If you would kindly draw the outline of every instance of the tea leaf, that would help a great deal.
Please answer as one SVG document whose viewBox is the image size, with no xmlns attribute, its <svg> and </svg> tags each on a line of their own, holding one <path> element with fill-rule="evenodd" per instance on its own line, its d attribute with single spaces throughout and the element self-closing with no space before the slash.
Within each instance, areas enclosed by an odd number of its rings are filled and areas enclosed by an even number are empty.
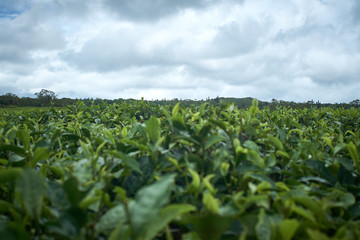
<svg viewBox="0 0 360 240">
<path fill-rule="evenodd" d="M 45 189 L 45 184 L 44 180 L 36 171 L 31 169 L 28 169 L 23 171 L 19 177 L 16 182 L 16 191 L 19 195 L 25 211 L 30 217 L 35 218 L 40 217 L 41 213 L 44 196 L 46 188 Z"/>
<path fill-rule="evenodd" d="M 291 240 L 293 237 L 299 226 L 300 225 L 298 221 L 294 219 L 286 219 L 282 221 L 279 227 L 280 233 L 282 237 L 282 240 Z"/>
</svg>

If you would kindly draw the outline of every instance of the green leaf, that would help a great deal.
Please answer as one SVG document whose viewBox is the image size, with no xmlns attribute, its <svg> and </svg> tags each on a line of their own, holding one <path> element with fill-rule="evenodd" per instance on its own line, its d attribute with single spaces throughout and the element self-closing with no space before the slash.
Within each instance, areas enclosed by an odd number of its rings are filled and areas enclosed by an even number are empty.
<svg viewBox="0 0 360 240">
<path fill-rule="evenodd" d="M 130 226 L 122 224 L 124 223 L 122 222 L 120 222 L 116 228 L 111 234 L 109 238 L 109 240 L 115 240 L 130 239 L 131 231 Z"/>
<path fill-rule="evenodd" d="M 320 232 L 320 231 L 317 230 L 307 229 L 307 233 L 311 240 L 330 240 L 330 238 L 328 238 L 325 234 Z"/>
<path fill-rule="evenodd" d="M 89 129 L 83 127 L 82 129 L 81 127 L 81 132 L 83 137 L 90 139 L 91 137 L 91 133 Z"/>
<path fill-rule="evenodd" d="M 295 233 L 299 226 L 299 222 L 297 220 L 293 219 L 286 219 L 281 222 L 279 227 L 281 236 L 282 236 L 282 240 L 291 240 L 293 237 Z"/>
<path fill-rule="evenodd" d="M 171 117 L 172 125 L 176 128 L 180 130 L 186 130 L 186 128 L 183 117 L 180 115 L 175 115 L 177 116 L 173 116 Z"/>
<path fill-rule="evenodd" d="M 9 211 L 10 209 L 14 208 L 13 204 L 11 204 L 11 203 L 0 199 L 0 213 L 4 213 Z"/>
<path fill-rule="evenodd" d="M 0 184 L 12 182 L 17 179 L 20 174 L 21 174 L 23 170 L 20 168 L 8 168 L 6 169 L 0 169 Z"/>
<path fill-rule="evenodd" d="M 252 104 L 249 110 L 251 115 L 254 116 L 255 113 L 259 110 L 258 107 L 259 102 L 258 99 L 254 98 L 253 100 L 252 98 Z"/>
<path fill-rule="evenodd" d="M 211 193 L 207 192 L 203 194 L 203 202 L 204 206 L 210 213 L 214 214 L 218 214 L 219 212 L 219 204 L 217 200 L 213 197 Z"/>
<path fill-rule="evenodd" d="M 248 140 L 246 141 L 245 141 L 243 145 L 244 147 L 254 151 L 257 153 L 261 152 L 259 151 L 259 147 L 258 146 L 254 141 Z"/>
<path fill-rule="evenodd" d="M 282 150 L 283 150 L 283 145 L 281 141 L 277 137 L 269 136 L 267 138 L 269 142 L 273 144 L 277 149 Z"/>
<path fill-rule="evenodd" d="M 128 133 L 128 130 L 126 126 L 124 126 L 121 131 L 121 134 L 123 138 L 127 137 Z"/>
<path fill-rule="evenodd" d="M 142 174 L 141 170 L 140 169 L 140 165 L 138 161 L 134 158 L 126 154 L 119 152 L 119 154 L 120 158 L 124 160 L 125 164 L 133 170 L 138 172 Z"/>
<path fill-rule="evenodd" d="M 197 209 L 193 206 L 188 204 L 175 204 L 164 207 L 162 210 L 161 208 L 159 215 L 155 218 L 148 224 L 144 230 L 143 234 L 138 238 L 140 239 L 149 240 L 154 239 L 158 232 L 159 232 L 167 226 L 170 222 L 186 213 L 191 212 L 189 211 L 194 211 Z"/>
<path fill-rule="evenodd" d="M 87 158 L 89 160 L 93 159 L 92 158 L 92 155 L 90 150 L 87 144 L 82 141 L 80 141 L 80 145 L 83 153 L 86 159 Z"/>
<path fill-rule="evenodd" d="M 20 222 L 11 222 L 7 220 L 7 219 L 3 217 L 4 218 L 0 218 L 0 233 L 1 239 L 12 240 L 16 240 L 20 239 L 23 240 L 27 240 L 34 239 L 34 236 L 30 237 L 30 236 L 25 227 L 25 224 L 23 224 Z"/>
<path fill-rule="evenodd" d="M 114 138 L 112 133 L 108 130 L 104 130 L 104 134 L 106 138 L 107 138 L 109 143 L 114 144 L 116 144 L 115 138 Z"/>
<path fill-rule="evenodd" d="M 336 180 L 336 179 L 330 168 L 326 167 L 325 163 L 323 161 L 315 160 L 306 160 L 305 162 L 307 166 L 309 166 L 314 172 L 314 174 L 316 174 L 325 179 L 332 184 L 335 184 Z"/>
<path fill-rule="evenodd" d="M 28 150 L 30 146 L 30 135 L 27 131 L 23 130 L 18 130 L 16 133 L 16 135 L 19 139 L 24 147 L 25 150 Z"/>
<path fill-rule="evenodd" d="M 176 169 L 180 170 L 180 167 L 178 161 L 176 159 L 169 156 L 167 156 L 167 160 L 171 163 L 176 167 Z"/>
<path fill-rule="evenodd" d="M 329 198 L 329 202 L 325 204 L 328 205 L 331 207 L 342 207 L 346 209 L 355 204 L 356 202 L 356 200 L 354 196 L 350 193 L 341 191 L 337 189 L 334 189 L 327 197 L 328 200 Z"/>
<path fill-rule="evenodd" d="M 345 146 L 346 148 L 346 144 L 344 143 L 339 143 L 334 147 L 333 152 L 334 155 L 344 148 Z"/>
<path fill-rule="evenodd" d="M 66 175 L 65 174 L 64 168 L 63 168 L 59 166 L 53 166 L 49 168 L 49 170 L 58 176 L 62 178 Z"/>
<path fill-rule="evenodd" d="M 159 214 L 160 208 L 167 204 L 169 200 L 171 189 L 174 183 L 175 175 L 170 175 L 163 177 L 159 180 L 151 185 L 141 188 L 137 193 L 134 201 L 129 204 L 129 209 L 132 220 L 134 234 L 137 235 L 146 229 L 146 225 L 155 217 Z"/>
<path fill-rule="evenodd" d="M 75 142 L 78 141 L 81 137 L 75 134 L 71 133 L 65 133 L 61 135 L 61 136 L 67 140 L 70 140 Z"/>
<path fill-rule="evenodd" d="M 46 191 L 44 179 L 36 171 L 31 169 L 26 169 L 28 170 L 24 170 L 17 180 L 15 190 L 17 194 L 19 194 L 22 203 L 25 211 L 30 217 L 34 218 L 38 218 L 41 214 L 42 205 L 45 192 Z"/>
<path fill-rule="evenodd" d="M 308 196 L 293 196 L 292 198 L 296 203 L 300 203 L 301 204 L 311 211 L 315 217 L 316 216 L 319 220 L 321 218 L 325 219 L 326 217 L 324 213 L 321 209 L 321 205 L 310 197 Z"/>
<path fill-rule="evenodd" d="M 48 148 L 46 147 L 39 147 L 35 149 L 34 153 L 34 157 L 32 161 L 32 166 L 35 166 L 36 163 L 40 161 L 46 160 L 50 155 L 50 152 Z"/>
<path fill-rule="evenodd" d="M 215 177 L 215 174 L 210 174 L 206 176 L 203 180 L 201 184 L 201 189 L 205 188 L 212 194 L 216 194 L 216 190 L 217 191 L 211 183 L 210 180 Z"/>
<path fill-rule="evenodd" d="M 339 158 L 335 159 L 347 170 L 349 171 L 353 171 L 354 170 L 353 165 L 354 167 L 354 163 L 352 159 L 350 158 Z"/>
<path fill-rule="evenodd" d="M 276 157 L 274 153 L 270 153 L 265 156 L 265 161 L 266 167 L 272 167 L 276 165 Z"/>
<path fill-rule="evenodd" d="M 154 144 L 157 142 L 160 137 L 160 126 L 159 121 L 156 117 L 152 116 L 151 117 L 147 122 L 146 120 L 146 125 L 145 130 L 151 142 Z"/>
<path fill-rule="evenodd" d="M 227 175 L 230 165 L 230 164 L 226 162 L 222 162 L 220 166 L 220 172 L 223 177 L 225 177 Z"/>
<path fill-rule="evenodd" d="M 272 234 L 271 228 L 265 219 L 265 211 L 264 209 L 260 209 L 260 212 L 258 216 L 258 223 L 257 223 L 255 228 L 257 237 L 260 240 L 270 240 L 271 238 L 271 232 Z"/>
<path fill-rule="evenodd" d="M 247 151 L 247 156 L 248 160 L 254 164 L 255 165 L 262 169 L 264 169 L 265 165 L 265 163 L 264 159 L 260 157 L 258 153 L 252 149 L 249 149 L 248 153 Z"/>
<path fill-rule="evenodd" d="M 332 142 L 330 138 L 328 137 L 322 137 L 322 138 L 326 144 L 332 148 L 333 148 Z"/>
<path fill-rule="evenodd" d="M 352 142 L 351 142 L 347 144 L 348 149 L 351 156 L 354 162 L 354 166 L 359 172 L 360 170 L 360 168 L 359 157 L 357 149 L 354 143 Z"/>
<path fill-rule="evenodd" d="M 89 196 L 85 198 L 79 203 L 79 207 L 83 209 L 86 209 L 93 204 L 100 202 L 101 198 L 101 196 Z"/>
<path fill-rule="evenodd" d="M 1 145 L 0 148 L 0 150 L 10 151 L 21 156 L 25 156 L 26 154 L 25 150 L 22 148 L 15 145 Z"/>
<path fill-rule="evenodd" d="M 180 102 L 179 102 L 173 107 L 172 112 L 172 116 L 174 116 L 178 114 L 180 107 Z"/>
<path fill-rule="evenodd" d="M 280 156 L 286 159 L 289 159 L 290 157 L 288 153 L 284 151 L 278 150 L 276 152 L 276 156 Z"/>
<path fill-rule="evenodd" d="M 291 207 L 291 211 L 292 211 L 303 217 L 311 222 L 311 223 L 316 224 L 316 221 L 314 215 L 310 212 L 301 207 L 299 207 L 294 205 Z"/>
<path fill-rule="evenodd" d="M 188 170 L 190 173 L 192 178 L 192 182 L 188 188 L 187 189 L 189 193 L 192 193 L 197 192 L 200 186 L 200 177 L 198 173 L 190 168 L 188 168 Z"/>
<path fill-rule="evenodd" d="M 251 177 L 253 179 L 255 179 L 259 181 L 259 182 L 263 182 L 264 181 L 270 183 L 272 188 L 277 188 L 276 185 L 272 179 L 265 175 L 254 173 L 249 172 L 251 173 L 246 173 L 244 177 L 244 178 Z"/>
<path fill-rule="evenodd" d="M 126 198 L 127 200 L 127 195 L 126 190 L 120 187 L 116 186 L 113 191 L 114 191 L 115 194 L 116 192 L 116 197 L 118 200 L 119 198 L 121 202 L 123 202 L 127 201 Z"/>
<path fill-rule="evenodd" d="M 191 215 L 187 217 L 183 220 L 185 224 L 186 223 L 189 223 L 195 227 L 196 232 L 200 237 L 200 239 L 213 240 L 219 240 L 225 231 L 227 229 L 228 229 L 233 219 L 228 217 L 223 217 L 218 215 L 208 214 L 204 215 L 203 214 L 199 215 Z"/>
<path fill-rule="evenodd" d="M 9 161 L 5 159 L 0 158 L 0 164 L 3 165 L 8 165 L 8 163 Z"/>
<path fill-rule="evenodd" d="M 193 231 L 194 232 L 190 232 L 183 234 L 182 235 L 182 240 L 202 240 L 202 238 L 200 238 L 200 237 L 197 233 Z"/>
<path fill-rule="evenodd" d="M 227 130 L 227 123 L 224 121 L 219 120 L 215 119 L 209 119 L 209 123 L 210 122 L 216 126 L 220 127 L 220 128 L 226 132 Z"/>
<path fill-rule="evenodd" d="M 225 140 L 225 137 L 220 135 L 214 135 L 206 139 L 205 143 L 204 148 L 207 149 L 211 147 L 217 143 L 218 143 Z"/>
<path fill-rule="evenodd" d="M 101 233 L 109 233 L 115 229 L 120 222 L 124 222 L 126 219 L 126 215 L 124 207 L 122 204 L 121 204 L 112 208 L 105 213 L 97 224 L 96 227 L 96 232 Z"/>
<path fill-rule="evenodd" d="M 83 200 L 86 195 L 88 191 L 80 191 L 78 188 L 78 184 L 79 186 L 78 180 L 74 177 L 72 177 L 70 178 L 64 182 L 63 187 L 66 193 L 68 201 L 74 206 L 78 206 L 82 200 Z"/>
</svg>

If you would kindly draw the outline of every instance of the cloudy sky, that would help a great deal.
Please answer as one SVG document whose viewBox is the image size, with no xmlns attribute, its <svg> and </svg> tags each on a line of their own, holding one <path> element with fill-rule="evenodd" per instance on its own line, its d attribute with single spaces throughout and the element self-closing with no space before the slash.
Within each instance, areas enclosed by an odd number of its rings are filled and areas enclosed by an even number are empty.
<svg viewBox="0 0 360 240">
<path fill-rule="evenodd" d="M 32 96 L 43 88 L 54 91 L 58 97 L 98 98 L 130 98 L 161 99 L 165 98 L 198 99 L 221 97 L 255 97 L 268 102 L 272 99 L 296 101 L 345 102 L 360 98 L 360 0 L 142 0 L 89 0 L 85 1 L 65 0 L 0 0 L 0 94 L 14 93 L 20 96 Z"/>
</svg>

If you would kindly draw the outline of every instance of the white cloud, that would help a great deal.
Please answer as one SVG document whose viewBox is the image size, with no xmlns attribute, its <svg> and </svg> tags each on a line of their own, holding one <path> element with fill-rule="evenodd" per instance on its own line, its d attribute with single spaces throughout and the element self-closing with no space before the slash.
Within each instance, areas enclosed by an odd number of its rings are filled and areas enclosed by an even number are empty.
<svg viewBox="0 0 360 240">
<path fill-rule="evenodd" d="M 347 102 L 358 98 L 360 69 L 360 21 L 357 13 L 360 6 L 359 1 L 281 0 L 277 1 L 263 0 L 244 1 L 230 0 L 215 1 L 211 0 L 181 1 L 173 0 L 169 1 L 157 0 L 148 5 L 148 1 L 140 0 L 131 1 L 93 0 L 76 2 L 68 0 L 40 0 L 20 1 L 0 6 L 0 94 L 11 92 L 21 95 L 30 95 L 43 88 L 56 92 L 59 97 L 144 98 L 150 99 L 173 98 L 184 98 L 200 99 L 219 96 L 246 97 L 256 97 L 263 100 L 280 99 L 298 101 L 316 100 L 335 102 Z"/>
</svg>

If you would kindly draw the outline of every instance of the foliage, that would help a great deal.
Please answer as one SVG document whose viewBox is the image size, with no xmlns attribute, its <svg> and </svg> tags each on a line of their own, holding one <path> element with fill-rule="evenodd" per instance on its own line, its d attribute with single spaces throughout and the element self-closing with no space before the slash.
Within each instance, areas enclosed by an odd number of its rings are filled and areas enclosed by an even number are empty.
<svg viewBox="0 0 360 240">
<path fill-rule="evenodd" d="M 218 106 L 208 104 L 184 106 L 177 104 L 173 106 L 152 105 L 145 101 L 116 104 L 102 104 L 86 106 L 82 101 L 65 109 L 51 109 L 31 111 L 4 111 L 0 118 L 0 234 L 5 239 L 250 239 L 284 239 L 360 239 L 360 166 L 359 159 L 360 137 L 360 112 L 358 108 L 343 109 L 320 108 L 293 109 L 289 108 L 259 109 L 257 100 L 253 100 L 251 108 L 245 110 L 224 102 Z"/>
<path fill-rule="evenodd" d="M 39 92 L 34 94 L 38 98 L 23 97 L 19 97 L 11 92 L 4 95 L 0 95 L 0 107 L 12 108 L 23 107 L 65 107 L 76 104 L 79 100 L 88 106 L 95 105 L 100 105 L 104 103 L 111 104 L 120 104 L 124 103 L 129 104 L 145 102 L 143 100 L 125 99 L 120 98 L 116 99 L 84 98 L 85 99 L 57 98 L 55 93 L 52 91 L 43 89 Z M 239 108 L 246 109 L 251 106 L 253 98 L 248 97 L 246 98 L 231 98 L 217 97 L 213 99 L 208 98 L 200 100 L 182 99 L 178 99 L 176 98 L 172 99 L 152 100 L 147 102 L 151 104 L 159 106 L 168 105 L 173 106 L 180 102 L 183 107 L 189 107 L 193 105 L 198 106 L 204 103 L 207 103 L 216 106 L 220 106 L 223 104 L 233 104 Z M 258 101 L 258 106 L 260 109 L 267 108 L 274 110 L 279 107 L 294 108 L 300 109 L 307 108 L 320 108 L 324 107 L 339 108 L 339 107 L 347 109 L 354 107 L 358 107 L 360 103 L 359 98 L 348 103 L 336 103 L 332 104 L 328 103 L 321 103 L 317 100 L 316 104 L 313 100 L 305 102 L 294 102 L 272 99 L 272 102 Z"/>
</svg>

